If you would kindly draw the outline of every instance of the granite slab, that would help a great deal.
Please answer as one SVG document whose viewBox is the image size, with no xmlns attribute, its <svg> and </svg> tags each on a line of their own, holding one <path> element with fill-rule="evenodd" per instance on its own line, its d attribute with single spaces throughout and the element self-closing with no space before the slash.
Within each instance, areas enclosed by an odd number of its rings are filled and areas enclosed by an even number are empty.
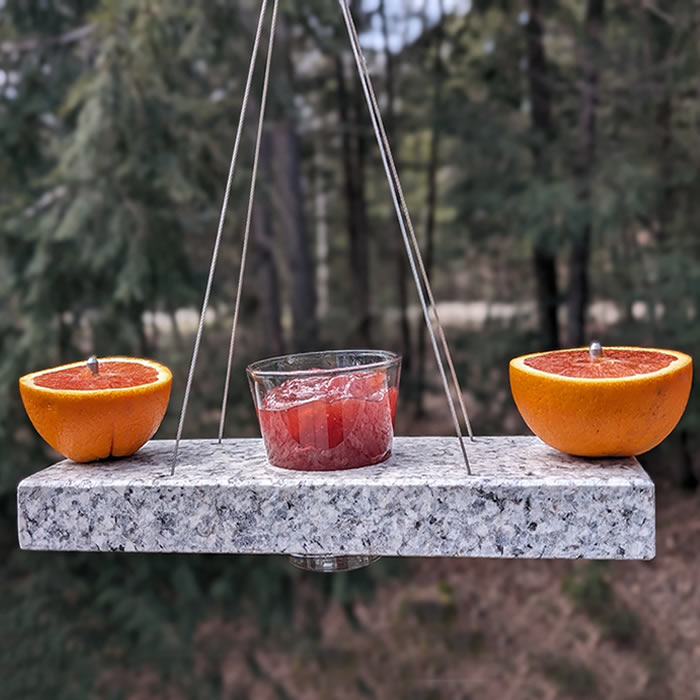
<svg viewBox="0 0 700 700">
<path fill-rule="evenodd" d="M 393 456 L 381 465 L 340 472 L 292 472 L 268 464 L 261 439 L 183 440 L 176 474 L 170 477 L 169 465 L 174 445 L 173 441 L 151 441 L 132 457 L 90 464 L 78 464 L 66 459 L 22 481 L 18 488 L 18 526 L 20 547 L 33 550 L 234 553 L 369 554 L 391 556 L 543 558 L 649 559 L 655 556 L 655 494 L 653 484 L 635 458 L 585 460 L 558 453 L 534 437 L 481 437 L 467 445 L 474 476 L 468 476 L 455 437 L 395 438 Z"/>
</svg>

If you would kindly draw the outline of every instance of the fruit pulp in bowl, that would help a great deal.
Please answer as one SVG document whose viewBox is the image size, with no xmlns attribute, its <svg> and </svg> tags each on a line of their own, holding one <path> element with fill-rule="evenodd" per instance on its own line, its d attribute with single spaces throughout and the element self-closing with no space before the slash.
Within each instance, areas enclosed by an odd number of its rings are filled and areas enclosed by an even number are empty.
<svg viewBox="0 0 700 700">
<path fill-rule="evenodd" d="M 368 466 L 385 460 L 391 453 L 401 362 L 401 357 L 391 352 L 375 350 L 342 350 L 294 354 L 258 361 L 248 367 L 247 374 L 268 459 L 272 465 L 289 469 L 314 471 L 347 469 Z"/>
</svg>

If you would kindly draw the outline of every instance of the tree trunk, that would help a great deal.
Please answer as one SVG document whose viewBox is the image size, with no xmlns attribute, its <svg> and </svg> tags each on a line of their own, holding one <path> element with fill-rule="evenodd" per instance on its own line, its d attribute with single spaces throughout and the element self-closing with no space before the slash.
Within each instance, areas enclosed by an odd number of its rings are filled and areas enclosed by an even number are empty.
<svg viewBox="0 0 700 700">
<path fill-rule="evenodd" d="M 176 310 L 169 296 L 166 300 L 166 309 L 170 319 L 171 329 L 174 344 L 178 354 L 183 356 L 185 352 L 185 346 L 181 331 L 176 317 Z"/>
<path fill-rule="evenodd" d="M 145 307 L 143 303 L 139 301 L 131 301 L 126 308 L 126 313 L 129 320 L 136 335 L 138 346 L 138 352 L 141 357 L 147 357 L 151 355 L 151 348 L 145 330 L 143 315 L 145 311 Z"/>
<path fill-rule="evenodd" d="M 271 130 L 270 137 L 270 152 L 274 153 L 275 163 L 273 170 L 273 180 L 279 206 L 291 283 L 292 337 L 294 351 L 304 351 L 318 348 L 318 328 L 316 316 L 316 298 L 314 282 L 314 271 L 309 248 L 309 239 L 303 205 L 302 181 L 298 137 L 290 120 L 285 118 L 277 122 Z"/>
<path fill-rule="evenodd" d="M 681 466 L 681 475 L 680 484 L 683 489 L 689 491 L 696 491 L 700 484 L 694 468 L 693 451 L 691 446 L 689 433 L 687 429 L 683 428 L 679 432 L 680 441 L 682 453 Z"/>
<path fill-rule="evenodd" d="M 663 259 L 673 247 L 670 229 L 674 206 L 672 144 L 673 92 L 672 85 L 673 57 L 670 53 L 674 37 L 675 28 L 668 14 L 661 14 L 647 7 L 651 41 L 653 87 L 652 98 L 654 103 L 655 121 L 652 146 L 656 159 L 656 190 L 655 214 L 652 226 L 656 240 L 656 271 L 658 275 L 655 285 L 662 289 L 668 285 L 672 273 L 668 265 L 663 265 Z M 654 299 L 649 298 L 649 328 L 651 338 L 656 346 L 664 343 L 664 328 L 658 321 L 654 307 Z M 670 0 L 663 7 L 664 13 L 674 13 L 675 3 Z"/>
<path fill-rule="evenodd" d="M 411 332 L 408 317 L 408 273 L 406 256 L 400 230 L 397 222 L 394 227 L 393 235 L 394 239 L 392 247 L 395 251 L 396 271 L 396 281 L 398 294 L 400 343 L 402 359 L 402 373 L 409 378 L 412 370 L 412 345 Z M 380 0 L 378 8 L 379 16 L 381 21 L 386 75 L 386 96 L 385 127 L 388 137 L 393 144 L 397 144 L 397 135 L 395 105 L 395 73 L 394 56 L 390 50 L 389 41 L 390 33 L 385 0 Z M 400 164 L 397 157 L 397 167 L 400 171 Z"/>
<path fill-rule="evenodd" d="M 660 184 L 660 190 L 657 207 L 657 219 L 658 233 L 657 238 L 661 243 L 665 243 L 669 237 L 668 226 L 672 210 L 672 164 L 671 157 L 672 131 L 671 124 L 673 107 L 672 106 L 671 92 L 668 86 L 664 84 L 663 91 L 663 96 L 657 110 L 657 123 L 659 146 L 658 176 Z"/>
<path fill-rule="evenodd" d="M 672 134 L 672 117 L 673 111 L 670 78 L 671 67 L 664 65 L 668 59 L 669 51 L 673 40 L 674 28 L 669 22 L 667 17 L 662 17 L 651 11 L 649 15 L 650 30 L 652 38 L 652 49 L 654 74 L 658 75 L 658 88 L 660 96 L 656 106 L 656 148 L 658 155 L 657 165 L 658 193 L 656 208 L 656 217 L 657 239 L 660 244 L 666 243 L 668 238 L 668 226 L 672 210 L 672 165 L 671 156 Z M 667 3 L 665 9 L 672 12 L 673 3 Z"/>
<path fill-rule="evenodd" d="M 66 363 L 71 361 L 71 354 L 73 350 L 73 326 L 66 321 L 63 313 L 58 313 L 58 338 L 59 360 L 61 364 Z"/>
<path fill-rule="evenodd" d="M 284 339 L 281 322 L 282 313 L 281 304 L 280 281 L 278 271 L 278 260 L 276 254 L 275 233 L 271 215 L 269 192 L 266 187 L 259 187 L 253 206 L 251 226 L 252 226 L 251 236 L 255 254 L 256 288 L 262 312 L 262 321 L 263 345 L 267 355 L 284 355 Z M 270 159 L 270 134 L 264 131 L 261 146 L 260 159 L 261 183 L 270 183 L 272 169 Z"/>
<path fill-rule="evenodd" d="M 326 161 L 323 147 L 315 149 L 314 158 L 314 197 L 316 245 L 316 281 L 318 301 L 317 310 L 318 319 L 322 320 L 327 316 L 329 309 L 329 245 L 327 211 L 328 207 L 328 199 L 324 177 L 326 166 Z"/>
<path fill-rule="evenodd" d="M 266 353 L 270 355 L 279 355 L 284 354 L 284 346 L 281 319 L 280 285 L 275 256 L 274 234 L 270 216 L 270 209 L 266 202 L 260 202 L 260 196 L 255 201 L 252 213 L 252 239 L 254 243 L 256 253 L 257 281 L 256 285 L 262 308 L 262 328 Z"/>
<path fill-rule="evenodd" d="M 533 256 L 533 263 L 536 285 L 536 293 L 538 308 L 540 331 L 543 343 L 542 350 L 553 350 L 559 347 L 558 339 L 559 335 L 557 305 L 558 291 L 556 273 L 555 258 L 548 249 L 535 245 Z"/>
<path fill-rule="evenodd" d="M 355 189 L 357 195 L 357 233 L 355 245 L 350 247 L 353 260 L 353 271 L 357 279 L 358 303 L 358 338 L 360 343 L 367 347 L 372 347 L 371 332 L 370 270 L 369 239 L 369 221 L 365 191 L 368 140 L 365 126 L 367 122 L 367 109 L 359 77 L 355 78 L 354 103 L 355 142 L 356 146 Z"/>
<path fill-rule="evenodd" d="M 433 64 L 433 93 L 431 138 L 428 164 L 426 176 L 427 194 L 426 209 L 424 262 L 427 275 L 430 280 L 434 261 L 434 235 L 436 215 L 440 143 L 441 138 L 440 125 L 440 112 L 442 100 L 443 70 L 441 55 L 442 43 L 441 36 L 437 36 Z M 421 323 L 418 338 L 418 368 L 416 402 L 416 417 L 422 417 L 425 413 L 424 407 L 427 343 L 427 328 Z M 442 22 L 443 14 L 438 21 Z"/>
<path fill-rule="evenodd" d="M 578 201 L 582 206 L 590 210 L 591 198 L 591 177 L 595 154 L 596 111 L 598 99 L 598 71 L 597 56 L 600 50 L 600 45 L 604 8 L 604 0 L 589 0 L 585 19 L 584 44 L 581 54 L 581 100 L 579 126 L 579 140 L 575 164 L 575 174 L 578 181 Z M 571 245 L 569 268 L 570 275 L 567 306 L 567 338 L 569 346 L 574 347 L 583 345 L 587 342 L 585 326 L 586 312 L 589 300 L 589 276 L 590 242 L 592 226 L 588 213 L 583 229 Z"/>
<path fill-rule="evenodd" d="M 551 109 L 551 96 L 547 74 L 547 63 L 544 50 L 542 24 L 540 14 L 540 0 L 528 0 L 529 17 L 526 27 L 529 90 L 531 106 L 531 119 L 535 137 L 533 141 L 532 150 L 536 176 L 547 178 L 549 169 L 543 146 L 552 138 Z M 533 267 L 536 283 L 537 304 L 540 332 L 544 349 L 554 349 L 559 347 L 559 333 L 557 312 L 558 292 L 555 255 L 540 241 L 535 241 L 533 255 Z"/>
<path fill-rule="evenodd" d="M 336 58 L 336 74 L 338 86 L 338 109 L 342 140 L 342 158 L 346 197 L 346 206 L 349 240 L 353 303 L 355 320 L 355 331 L 353 335 L 358 343 L 367 347 L 371 347 L 371 320 L 369 304 L 369 262 L 367 232 L 368 228 L 365 196 L 364 191 L 364 146 L 359 135 L 358 112 L 358 101 L 352 99 L 348 92 L 343 57 L 341 53 Z"/>
</svg>

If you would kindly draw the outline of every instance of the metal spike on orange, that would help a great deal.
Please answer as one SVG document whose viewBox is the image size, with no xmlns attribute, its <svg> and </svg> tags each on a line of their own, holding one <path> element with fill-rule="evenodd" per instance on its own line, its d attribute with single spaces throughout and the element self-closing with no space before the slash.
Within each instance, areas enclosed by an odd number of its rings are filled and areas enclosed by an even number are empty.
<svg viewBox="0 0 700 700">
<path fill-rule="evenodd" d="M 661 443 L 673 430 L 682 416 L 689 397 L 692 380 L 692 358 L 683 352 L 635 347 L 604 347 L 594 344 L 590 347 L 529 354 L 511 360 L 509 368 L 511 391 L 518 410 L 529 428 L 546 443 L 563 452 L 586 457 L 632 456 L 646 452 Z"/>
<path fill-rule="evenodd" d="M 150 360 L 126 357 L 108 357 L 100 359 L 92 358 L 87 362 L 78 362 L 28 374 L 20 378 L 19 387 L 22 400 L 32 424 L 45 441 L 61 454 L 77 462 L 86 462 L 112 457 L 128 456 L 134 453 L 154 435 L 161 423 L 167 409 L 172 383 L 172 373 L 164 365 Z"/>
</svg>

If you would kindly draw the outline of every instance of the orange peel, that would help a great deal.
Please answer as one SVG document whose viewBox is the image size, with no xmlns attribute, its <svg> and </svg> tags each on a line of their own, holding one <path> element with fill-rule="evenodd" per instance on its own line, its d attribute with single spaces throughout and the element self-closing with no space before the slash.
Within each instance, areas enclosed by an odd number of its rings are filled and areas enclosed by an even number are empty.
<svg viewBox="0 0 700 700">
<path fill-rule="evenodd" d="M 113 457 L 132 455 L 155 434 L 166 412 L 172 384 L 172 374 L 166 366 L 150 360 L 130 357 L 106 357 L 98 360 L 100 375 L 95 377 L 85 362 L 77 362 L 27 374 L 19 379 L 19 389 L 28 417 L 41 437 L 58 452 L 77 462 L 86 462 Z"/>
<path fill-rule="evenodd" d="M 661 443 L 673 430 L 682 416 L 689 397 L 692 381 L 692 357 L 679 351 L 634 347 L 605 347 L 601 359 L 589 357 L 595 376 L 565 376 L 559 372 L 581 374 L 584 370 L 573 368 L 580 359 L 583 364 L 582 353 L 588 354 L 588 347 L 524 355 L 511 360 L 509 367 L 510 385 L 515 404 L 528 427 L 544 442 L 563 452 L 586 457 L 632 456 L 646 452 Z M 651 361 L 657 352 L 667 357 Z M 610 366 L 600 365 L 599 362 L 609 362 Z M 653 370 L 660 363 L 665 365 Z"/>
</svg>

